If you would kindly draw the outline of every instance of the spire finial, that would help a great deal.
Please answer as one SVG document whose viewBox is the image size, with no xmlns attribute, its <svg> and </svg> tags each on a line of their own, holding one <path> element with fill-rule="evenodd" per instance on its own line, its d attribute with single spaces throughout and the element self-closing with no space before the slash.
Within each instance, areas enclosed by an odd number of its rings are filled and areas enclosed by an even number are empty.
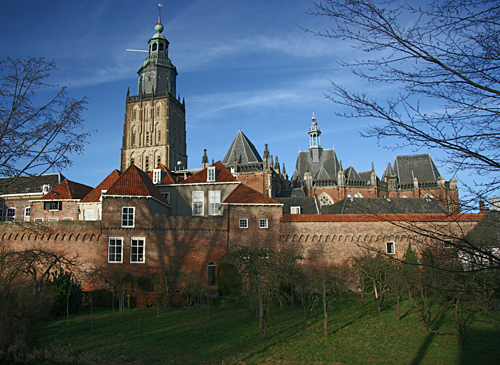
<svg viewBox="0 0 500 365">
<path fill-rule="evenodd" d="M 164 28 L 162 24 L 161 23 L 161 7 L 163 7 L 163 4 L 159 3 L 158 5 L 159 9 L 158 23 L 155 25 L 155 29 L 157 33 L 162 33 L 162 32 Z"/>
<path fill-rule="evenodd" d="M 315 121 L 316 119 L 314 112 L 314 107 L 313 110 L 312 120 Z"/>
</svg>

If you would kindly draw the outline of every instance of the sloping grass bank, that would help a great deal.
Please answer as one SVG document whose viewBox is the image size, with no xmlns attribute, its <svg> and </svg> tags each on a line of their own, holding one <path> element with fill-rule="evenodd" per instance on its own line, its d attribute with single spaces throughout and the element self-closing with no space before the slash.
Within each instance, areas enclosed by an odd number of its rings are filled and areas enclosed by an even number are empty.
<svg viewBox="0 0 500 365">
<path fill-rule="evenodd" d="M 263 341 L 255 316 L 246 308 L 211 308 L 209 317 L 205 308 L 203 312 L 199 308 L 183 309 L 170 309 L 157 318 L 155 308 L 125 310 L 121 316 L 117 310 L 103 309 L 94 312 L 92 317 L 88 312 L 70 318 L 69 325 L 64 318 L 38 325 L 30 334 L 30 342 L 37 348 L 49 347 L 55 340 L 65 345 L 70 344 L 75 353 L 96 352 L 116 357 L 125 362 L 140 360 L 145 364 L 381 364 L 497 364 L 500 360 L 500 313 L 471 313 L 464 348 L 458 348 L 452 312 L 442 308 L 443 314 L 437 317 L 433 324 L 433 331 L 425 333 L 415 313 L 409 312 L 399 321 L 395 319 L 395 309 L 387 308 L 378 315 L 372 302 L 360 307 L 355 297 L 331 304 L 329 315 L 329 337 L 323 336 L 323 318 L 319 308 L 307 321 L 301 308 L 273 308 L 269 324 L 268 341 Z M 440 302 L 434 302 L 432 309 L 433 313 L 438 313 Z"/>
</svg>

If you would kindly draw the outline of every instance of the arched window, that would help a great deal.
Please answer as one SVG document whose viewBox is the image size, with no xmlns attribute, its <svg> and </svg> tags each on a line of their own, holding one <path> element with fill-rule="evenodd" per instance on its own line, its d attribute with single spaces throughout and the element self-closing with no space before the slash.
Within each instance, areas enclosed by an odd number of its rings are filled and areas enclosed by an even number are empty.
<svg viewBox="0 0 500 365">
<path fill-rule="evenodd" d="M 216 267 L 214 263 L 212 262 L 211 261 L 208 265 L 208 286 L 215 286 L 216 284 Z"/>
<path fill-rule="evenodd" d="M 136 128 L 135 125 L 132 129 L 131 136 L 131 145 L 132 147 L 136 145 Z"/>
<path fill-rule="evenodd" d="M 153 43 L 152 51 L 156 51 L 157 49 L 157 43 Z"/>
<path fill-rule="evenodd" d="M 159 117 L 160 115 L 160 106 L 159 102 L 156 106 L 156 117 Z"/>
<path fill-rule="evenodd" d="M 160 43 L 159 48 L 160 51 L 163 51 L 164 49 L 164 44 L 162 43 Z"/>
<path fill-rule="evenodd" d="M 158 144 L 160 143 L 161 139 L 161 134 L 160 125 L 158 122 L 155 127 L 156 139 Z"/>
<path fill-rule="evenodd" d="M 135 155 L 133 152 L 130 157 L 130 165 L 134 165 L 135 163 Z"/>
<path fill-rule="evenodd" d="M 135 122 L 137 119 L 137 107 L 134 107 L 133 109 L 132 118 Z"/>
<path fill-rule="evenodd" d="M 149 132 L 150 131 L 146 132 L 146 143 L 145 141 L 146 145 L 149 145 Z"/>
<path fill-rule="evenodd" d="M 333 205 L 334 203 L 331 197 L 326 193 L 322 193 L 319 197 L 320 206 L 321 205 Z"/>
</svg>

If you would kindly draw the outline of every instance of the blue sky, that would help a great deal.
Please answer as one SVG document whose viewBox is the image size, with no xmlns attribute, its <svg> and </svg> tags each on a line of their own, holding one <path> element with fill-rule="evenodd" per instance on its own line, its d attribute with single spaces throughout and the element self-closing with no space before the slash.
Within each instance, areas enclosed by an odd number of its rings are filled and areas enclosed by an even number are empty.
<svg viewBox="0 0 500 365">
<path fill-rule="evenodd" d="M 313 5 L 307 0 L 253 0 L 186 0 L 164 2 L 162 13 L 163 33 L 170 42 L 169 56 L 178 71 L 177 91 L 186 102 L 188 168 L 200 167 L 203 149 L 207 149 L 210 160 L 222 160 L 240 127 L 262 155 L 265 143 L 269 144 L 270 153 L 286 165 L 287 174 L 292 175 L 298 151 L 309 148 L 308 134 L 313 108 L 322 133 L 321 140 L 323 148 L 334 147 L 345 168 L 352 164 L 357 171 L 369 170 L 373 162 L 380 178 L 390 158 L 393 163 L 395 152 L 379 147 L 376 140 L 363 138 L 358 134 L 368 125 L 376 122 L 363 119 L 345 119 L 335 116 L 335 112 L 348 111 L 326 99 L 331 80 L 358 90 L 368 87 L 337 62 L 351 60 L 360 54 L 346 44 L 305 33 L 299 26 L 322 30 L 328 28 L 328 19 L 316 18 L 306 14 Z M 147 49 L 147 42 L 153 34 L 158 14 L 158 1 L 105 0 L 99 1 L 28 1 L 21 2 L 4 2 L 0 16 L 0 58 L 44 57 L 56 61 L 60 71 L 53 76 L 52 82 L 69 86 L 70 97 L 88 96 L 88 107 L 84 114 L 86 131 L 94 131 L 83 154 L 72 156 L 75 165 L 62 172 L 68 179 L 94 187 L 115 168 L 119 168 L 126 95 L 128 87 L 132 95 L 137 94 L 137 71 L 146 55 L 138 52 L 127 52 L 126 49 Z M 371 94 L 383 97 L 398 92 L 389 85 L 369 85 Z M 439 165 L 440 173 L 448 180 L 454 176 Z M 397 154 L 412 154 L 412 149 L 397 151 Z M 430 151 L 435 161 L 438 151 Z"/>
</svg>

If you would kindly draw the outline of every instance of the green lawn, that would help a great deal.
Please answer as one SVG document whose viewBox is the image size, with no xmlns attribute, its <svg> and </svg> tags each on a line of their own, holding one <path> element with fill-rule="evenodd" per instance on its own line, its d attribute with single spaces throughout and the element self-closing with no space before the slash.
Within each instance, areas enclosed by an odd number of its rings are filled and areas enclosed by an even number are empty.
<svg viewBox="0 0 500 365">
<path fill-rule="evenodd" d="M 88 311 L 71 318 L 67 325 L 65 317 L 38 325 L 30 334 L 30 341 L 37 348 L 47 347 L 55 341 L 65 345 L 69 343 L 76 354 L 83 352 L 97 352 L 118 358 L 125 362 L 140 360 L 145 364 L 368 364 L 500 364 L 500 313 L 473 313 L 467 331 L 464 349 L 457 347 L 452 311 L 446 312 L 435 320 L 432 333 L 424 333 L 415 313 L 410 312 L 397 322 L 395 315 L 395 309 L 387 306 L 381 314 L 377 314 L 372 302 L 361 308 L 354 297 L 340 302 L 333 303 L 329 313 L 330 336 L 324 338 L 322 314 L 320 308 L 306 321 L 302 309 L 285 309 L 273 308 L 269 324 L 268 341 L 263 340 L 254 316 L 246 308 L 212 308 L 208 317 L 205 309 L 202 320 L 200 308 L 170 309 L 157 317 L 153 308 L 125 310 L 121 317 L 117 310 L 103 309 L 94 311 L 93 333 L 91 329 L 91 317 Z M 440 304 L 435 302 L 432 311 L 436 314 Z"/>
</svg>

